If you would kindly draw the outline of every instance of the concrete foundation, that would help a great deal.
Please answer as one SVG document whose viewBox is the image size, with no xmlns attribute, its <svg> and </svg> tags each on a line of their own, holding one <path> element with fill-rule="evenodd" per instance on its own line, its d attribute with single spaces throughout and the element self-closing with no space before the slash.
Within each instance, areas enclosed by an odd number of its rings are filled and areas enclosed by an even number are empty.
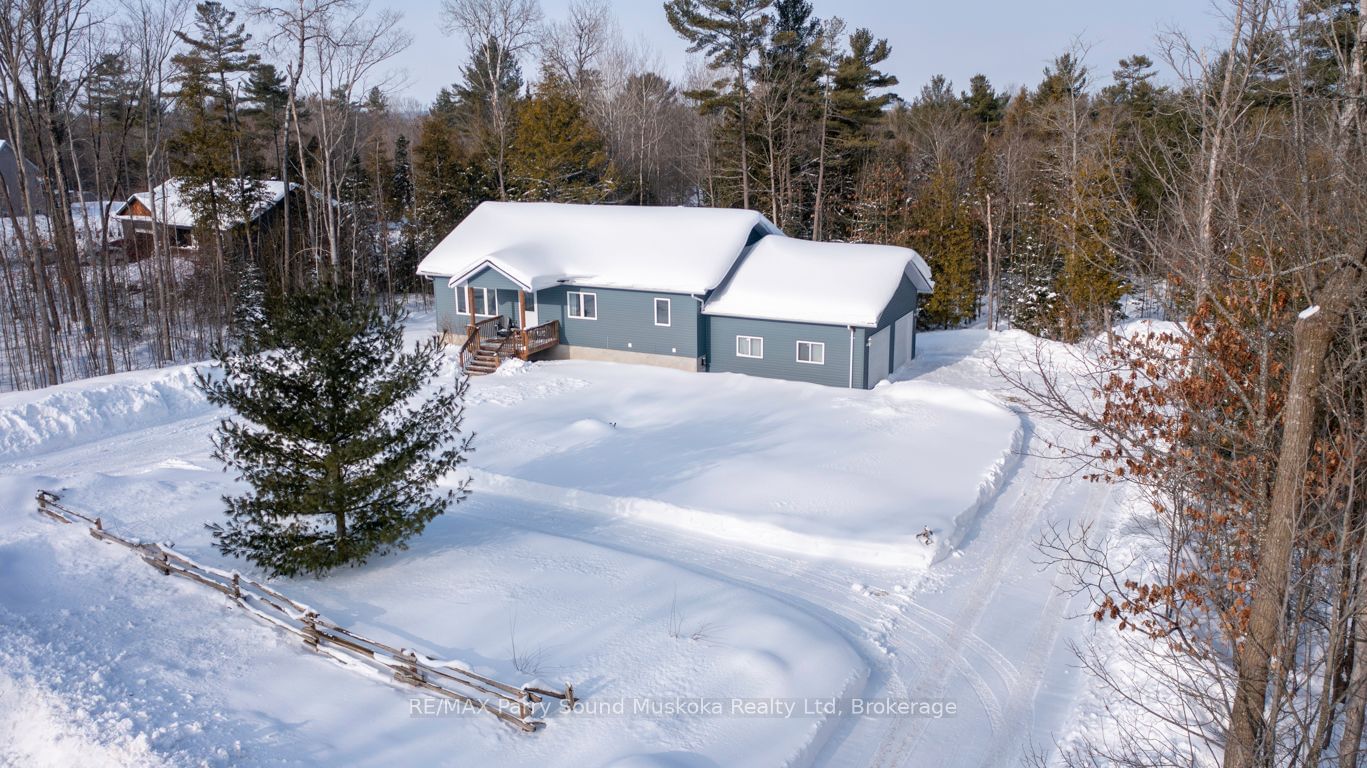
<svg viewBox="0 0 1367 768">
<path fill-rule="evenodd" d="M 677 356 L 643 353 L 624 350 L 613 350 L 561 344 L 548 350 L 535 354 L 532 360 L 584 360 L 657 366 L 691 372 L 700 371 L 699 361 L 693 358 Z M 460 346 L 464 344 L 467 335 L 462 333 L 444 332 L 442 336 L 443 343 L 451 345 Z"/>
<path fill-rule="evenodd" d="M 698 359 L 688 357 L 644 353 L 622 350 L 614 350 L 561 344 L 535 356 L 536 359 L 555 360 L 586 360 L 648 365 L 692 372 L 699 371 Z"/>
</svg>

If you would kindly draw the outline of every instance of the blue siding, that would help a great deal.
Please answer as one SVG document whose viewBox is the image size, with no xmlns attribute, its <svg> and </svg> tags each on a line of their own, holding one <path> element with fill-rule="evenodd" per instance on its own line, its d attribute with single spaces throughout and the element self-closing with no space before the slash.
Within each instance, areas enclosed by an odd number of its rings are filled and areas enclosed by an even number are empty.
<svg viewBox="0 0 1367 768">
<path fill-rule="evenodd" d="M 904 276 L 896 292 L 881 315 L 876 331 L 893 325 L 889 347 L 889 370 L 893 370 L 892 363 L 898 343 L 895 324 L 897 320 L 910 313 L 915 317 L 919 304 L 919 293 L 910 279 Z M 917 323 L 913 320 L 910 358 L 915 357 Z"/>
<path fill-rule="evenodd" d="M 456 304 L 454 291 L 447 286 L 449 278 L 445 277 L 432 278 L 435 317 L 438 328 L 442 331 L 464 333 L 468 320 L 460 316 L 456 311 Z"/>
<path fill-rule="evenodd" d="M 693 358 L 700 356 L 700 303 L 690 295 L 575 286 L 559 286 L 538 291 L 538 321 L 542 323 L 557 319 L 561 321 L 561 342 L 568 345 Z M 582 291 L 596 294 L 597 320 L 572 318 L 568 317 L 566 293 L 570 291 Z M 654 298 L 665 298 L 671 301 L 671 325 L 656 327 L 654 317 Z"/>
<path fill-rule="evenodd" d="M 495 311 L 507 318 L 510 324 L 517 325 L 519 314 L 518 293 L 521 289 L 516 283 L 494 269 L 485 268 L 460 285 L 458 289 L 463 292 L 469 287 L 490 289 L 496 303 Z M 462 329 L 469 322 L 468 313 L 459 322 Z M 454 313 L 456 305 L 453 291 L 451 298 L 453 302 L 451 311 Z M 444 283 L 446 278 L 438 278 Z"/>
<path fill-rule="evenodd" d="M 874 330 L 879 330 L 895 323 L 895 321 L 908 313 L 916 310 L 918 303 L 918 294 L 916 288 L 909 278 L 903 276 L 897 290 L 880 316 L 878 324 Z"/>
<path fill-rule="evenodd" d="M 537 292 L 537 320 L 543 323 L 553 320 L 560 320 L 560 343 L 574 346 L 691 358 L 699 357 L 699 302 L 688 294 L 673 294 L 605 288 L 557 286 Z M 568 291 L 586 291 L 597 296 L 597 321 L 570 317 L 566 296 Z M 655 325 L 655 298 L 670 299 L 670 325 Z"/>
<path fill-rule="evenodd" d="M 521 290 L 518 285 L 497 271 L 490 268 L 486 268 L 477 273 L 467 281 L 470 286 L 495 289 L 514 290 Z"/>
<path fill-rule="evenodd" d="M 850 377 L 850 332 L 848 327 L 717 316 L 709 316 L 707 320 L 710 338 L 709 371 L 730 372 L 843 387 L 849 386 Z M 857 328 L 854 332 L 854 356 L 853 386 L 860 389 L 866 387 L 866 330 Z M 825 343 L 825 361 L 821 365 L 796 362 L 796 347 L 799 340 Z M 736 338 L 739 334 L 764 338 L 764 355 L 762 359 L 736 356 Z"/>
</svg>

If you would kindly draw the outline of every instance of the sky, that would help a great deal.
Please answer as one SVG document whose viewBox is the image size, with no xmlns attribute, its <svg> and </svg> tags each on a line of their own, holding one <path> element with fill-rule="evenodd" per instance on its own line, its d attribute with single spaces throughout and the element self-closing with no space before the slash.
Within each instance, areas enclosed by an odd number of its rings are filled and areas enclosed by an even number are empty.
<svg viewBox="0 0 1367 768">
<path fill-rule="evenodd" d="M 911 99 L 934 74 L 945 74 L 959 91 L 965 89 L 971 75 L 984 72 L 997 87 L 1037 84 L 1047 63 L 1078 40 L 1090 47 L 1087 62 L 1096 74 L 1095 83 L 1105 84 L 1119 59 L 1142 51 L 1158 61 L 1156 38 L 1161 31 L 1182 30 L 1199 43 L 1218 45 L 1223 19 L 1210 0 L 912 0 L 812 0 L 817 17 L 840 16 L 851 30 L 868 26 L 877 37 L 887 37 L 893 51 L 884 68 L 899 78 L 898 94 Z M 412 36 L 412 45 L 392 62 L 402 84 L 400 94 L 427 105 L 440 88 L 457 80 L 467 53 L 459 40 L 441 32 L 440 0 L 390 0 L 388 6 L 404 14 L 403 25 Z M 681 77 L 689 64 L 685 43 L 666 23 L 662 0 L 612 0 L 611 4 L 625 40 L 652 48 L 667 75 Z M 540 0 L 547 20 L 565 18 L 570 0 Z"/>
</svg>

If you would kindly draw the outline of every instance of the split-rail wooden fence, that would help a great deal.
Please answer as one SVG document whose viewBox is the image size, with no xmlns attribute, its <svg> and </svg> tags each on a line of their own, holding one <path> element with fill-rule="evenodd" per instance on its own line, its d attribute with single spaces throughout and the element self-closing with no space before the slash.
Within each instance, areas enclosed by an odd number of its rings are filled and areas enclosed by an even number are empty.
<svg viewBox="0 0 1367 768">
<path fill-rule="evenodd" d="M 545 724 L 536 718 L 537 706 L 548 697 L 568 702 L 571 712 L 576 699 L 571 684 L 559 691 L 535 685 L 513 686 L 474 672 L 459 662 L 435 659 L 406 648 L 399 648 L 365 637 L 327 619 L 308 606 L 290 599 L 279 591 L 236 573 L 201 564 L 163 545 L 126 538 L 106 529 L 101 518 L 78 512 L 62 502 L 57 494 L 41 489 L 36 496 L 39 513 L 64 524 L 87 523 L 94 539 L 126 547 L 165 575 L 176 575 L 221 592 L 251 615 L 282 630 L 299 636 L 308 647 L 349 667 L 357 660 L 374 669 L 389 672 L 390 680 L 455 700 L 466 706 L 486 712 L 528 734 Z"/>
</svg>

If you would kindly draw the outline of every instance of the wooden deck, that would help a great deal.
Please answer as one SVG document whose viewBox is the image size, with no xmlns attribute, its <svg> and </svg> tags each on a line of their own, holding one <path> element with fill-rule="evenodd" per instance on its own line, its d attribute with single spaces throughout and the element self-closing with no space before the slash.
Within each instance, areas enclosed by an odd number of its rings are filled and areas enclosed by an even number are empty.
<svg viewBox="0 0 1367 768">
<path fill-rule="evenodd" d="M 460 350 L 460 365 L 470 376 L 483 375 L 494 372 L 504 359 L 511 357 L 527 360 L 533 355 L 559 345 L 560 327 L 559 321 L 555 320 L 527 329 L 515 329 L 501 330 L 500 325 L 503 318 L 496 316 L 467 326 L 467 339 Z"/>
</svg>

